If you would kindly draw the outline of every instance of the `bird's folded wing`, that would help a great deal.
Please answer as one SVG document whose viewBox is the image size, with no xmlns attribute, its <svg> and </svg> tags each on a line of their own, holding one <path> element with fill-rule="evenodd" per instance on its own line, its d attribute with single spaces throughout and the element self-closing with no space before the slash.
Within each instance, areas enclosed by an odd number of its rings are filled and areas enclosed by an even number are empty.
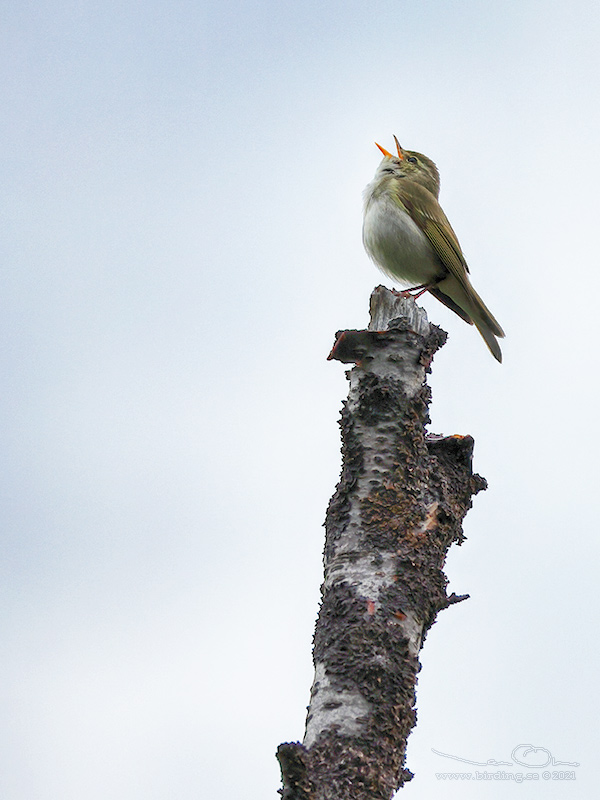
<svg viewBox="0 0 600 800">
<path fill-rule="evenodd" d="M 446 216 L 437 201 L 429 191 L 418 184 L 411 182 L 410 194 L 398 189 L 398 199 L 425 234 L 443 265 L 456 277 L 463 286 L 468 283 L 465 273 L 470 272 L 457 238 Z"/>
</svg>

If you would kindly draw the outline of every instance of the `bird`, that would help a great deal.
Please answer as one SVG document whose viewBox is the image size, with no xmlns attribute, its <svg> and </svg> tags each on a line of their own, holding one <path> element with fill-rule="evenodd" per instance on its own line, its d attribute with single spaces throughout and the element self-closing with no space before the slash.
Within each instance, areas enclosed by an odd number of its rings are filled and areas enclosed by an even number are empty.
<svg viewBox="0 0 600 800">
<path fill-rule="evenodd" d="M 465 321 L 477 328 L 493 356 L 501 363 L 502 353 L 497 339 L 505 336 L 504 331 L 471 284 L 468 266 L 457 237 L 439 203 L 440 177 L 435 163 L 429 157 L 417 152 L 403 149 L 394 135 L 398 155 L 395 156 L 376 143 L 383 156 L 373 179 L 364 190 L 363 244 L 368 255 L 387 276 L 409 287 L 402 293 L 416 298 L 428 291 Z"/>
</svg>

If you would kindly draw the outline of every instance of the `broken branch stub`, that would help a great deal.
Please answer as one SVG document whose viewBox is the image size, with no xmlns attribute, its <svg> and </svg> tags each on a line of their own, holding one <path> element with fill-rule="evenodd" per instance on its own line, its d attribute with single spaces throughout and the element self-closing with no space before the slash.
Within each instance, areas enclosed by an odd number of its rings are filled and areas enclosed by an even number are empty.
<svg viewBox="0 0 600 800">
<path fill-rule="evenodd" d="M 484 479 L 472 473 L 473 438 L 466 436 L 434 436 L 426 434 L 430 391 L 425 380 L 433 355 L 444 344 L 447 334 L 427 321 L 426 313 L 411 299 L 377 286 L 371 297 L 371 323 L 368 330 L 339 332 L 329 359 L 357 364 L 348 374 L 350 387 L 341 418 L 343 464 L 341 478 L 327 510 L 322 601 L 315 632 L 313 656 L 315 672 L 303 743 L 280 744 L 278 757 L 283 774 L 283 800 L 386 800 L 413 775 L 404 767 L 407 738 L 415 722 L 415 688 L 422 643 L 439 610 L 466 598 L 447 594 L 443 567 L 450 544 L 463 541 L 461 524 L 474 494 L 487 486 Z"/>
</svg>

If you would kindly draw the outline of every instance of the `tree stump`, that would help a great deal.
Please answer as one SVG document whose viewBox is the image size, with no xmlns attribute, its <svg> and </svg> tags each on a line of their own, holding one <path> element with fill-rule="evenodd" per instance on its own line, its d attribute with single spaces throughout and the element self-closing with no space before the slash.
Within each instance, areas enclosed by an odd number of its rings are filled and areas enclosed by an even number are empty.
<svg viewBox="0 0 600 800">
<path fill-rule="evenodd" d="M 339 332 L 329 359 L 357 365 L 349 371 L 349 394 L 341 415 L 343 465 L 341 478 L 327 510 L 322 601 L 315 631 L 313 656 L 315 671 L 303 743 L 284 743 L 278 749 L 285 800 L 388 800 L 413 774 L 405 768 L 406 740 L 415 722 L 415 686 L 420 665 L 418 658 L 425 636 L 440 610 L 467 597 L 448 596 L 443 568 L 450 544 L 463 542 L 462 522 L 474 494 L 487 487 L 484 479 L 472 472 L 473 439 L 469 436 L 439 436 L 426 433 L 431 392 L 425 380 L 434 354 L 445 343 L 446 333 L 428 322 L 426 314 L 413 300 L 379 286 L 371 293 L 371 321 L 368 330 Z"/>
</svg>

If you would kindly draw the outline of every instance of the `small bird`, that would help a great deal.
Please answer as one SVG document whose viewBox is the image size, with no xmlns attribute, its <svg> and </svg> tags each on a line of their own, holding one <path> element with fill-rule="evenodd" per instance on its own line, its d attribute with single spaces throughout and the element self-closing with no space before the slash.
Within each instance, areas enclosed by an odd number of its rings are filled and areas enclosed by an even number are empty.
<svg viewBox="0 0 600 800">
<path fill-rule="evenodd" d="M 398 154 L 396 157 L 377 144 L 384 157 L 377 169 L 374 179 L 364 190 L 363 244 L 368 254 L 378 267 L 391 278 L 411 286 L 407 293 L 418 290 L 415 298 L 428 291 L 468 323 L 476 326 L 494 357 L 501 363 L 502 354 L 496 337 L 504 337 L 504 332 L 473 287 L 469 278 L 469 269 L 456 236 L 438 201 L 440 185 L 439 171 L 431 159 L 417 152 L 403 149 L 394 135 Z"/>
</svg>

